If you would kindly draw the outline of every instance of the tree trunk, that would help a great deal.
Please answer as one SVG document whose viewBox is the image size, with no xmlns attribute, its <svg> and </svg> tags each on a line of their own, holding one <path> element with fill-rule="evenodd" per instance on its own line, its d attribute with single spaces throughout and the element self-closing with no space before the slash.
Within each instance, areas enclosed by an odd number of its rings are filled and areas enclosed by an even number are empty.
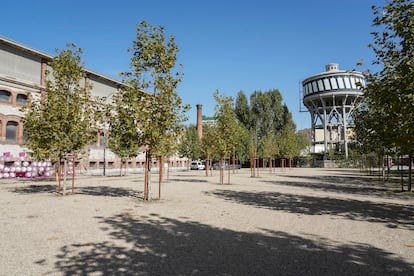
<svg viewBox="0 0 414 276">
<path fill-rule="evenodd" d="M 74 194 L 74 190 L 75 176 L 75 158 L 73 158 L 72 161 L 72 194 Z"/>
<path fill-rule="evenodd" d="M 250 160 L 250 161 L 251 177 L 255 177 L 255 158 L 252 156 Z"/>
<path fill-rule="evenodd" d="M 60 194 L 61 184 L 61 159 L 58 159 L 57 166 L 56 178 L 58 185 L 57 189 L 57 193 Z"/>
<path fill-rule="evenodd" d="M 67 160 L 65 157 L 64 161 L 64 165 L 63 180 L 63 193 L 64 197 L 66 195 L 67 181 Z"/>
<path fill-rule="evenodd" d="M 408 186 L 408 191 L 412 191 L 412 170 L 413 156 L 411 155 L 409 155 L 409 171 Z"/>
<path fill-rule="evenodd" d="M 403 158 L 402 156 L 398 157 L 400 158 L 400 161 L 398 166 L 400 171 L 401 183 L 401 191 L 404 192 L 404 186 L 403 175 L 404 171 L 403 166 Z"/>
<path fill-rule="evenodd" d="M 170 164 L 171 162 L 168 158 L 167 167 L 167 182 L 169 182 L 170 167 Z"/>
<path fill-rule="evenodd" d="M 208 155 L 205 161 L 205 166 L 206 174 L 206 178 L 208 176 L 209 168 L 210 167 L 209 164 L 209 157 Z"/>
<path fill-rule="evenodd" d="M 150 194 L 151 176 L 151 153 L 148 151 L 146 151 L 145 167 L 144 172 L 144 201 L 149 201 L 150 199 Z"/>
<path fill-rule="evenodd" d="M 230 161 L 231 161 L 229 156 L 228 161 L 228 184 L 230 184 Z"/>
<path fill-rule="evenodd" d="M 219 170 L 220 168 L 220 184 L 224 184 L 224 166 L 223 162 L 224 164 L 223 159 L 225 158 L 221 157 L 220 156 L 219 168 L 220 166 Z"/>
<path fill-rule="evenodd" d="M 158 199 L 162 198 L 161 197 L 161 187 L 163 176 L 163 160 L 162 156 L 159 156 L 159 182 L 158 189 L 159 187 L 158 194 Z"/>
<path fill-rule="evenodd" d="M 235 169 L 236 171 L 235 165 L 236 167 L 235 160 L 235 153 L 233 150 L 233 156 L 232 160 L 233 168 L 233 174 L 235 174 Z"/>
</svg>

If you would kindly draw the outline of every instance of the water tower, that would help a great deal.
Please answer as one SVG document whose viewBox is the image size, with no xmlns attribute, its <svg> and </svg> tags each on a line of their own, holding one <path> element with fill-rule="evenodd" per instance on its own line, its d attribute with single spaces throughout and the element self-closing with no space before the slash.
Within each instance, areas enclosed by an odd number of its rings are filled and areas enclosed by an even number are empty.
<svg viewBox="0 0 414 276">
<path fill-rule="evenodd" d="M 332 149 L 343 154 L 348 158 L 348 145 L 354 124 L 351 113 L 361 102 L 363 98 L 363 92 L 360 87 L 365 85 L 365 78 L 361 72 L 339 70 L 339 64 L 327 64 L 325 72 L 309 77 L 302 81 L 303 97 L 303 103 L 307 108 L 311 115 L 312 141 L 312 152 L 323 154 L 324 160 L 326 160 L 328 151 Z"/>
</svg>

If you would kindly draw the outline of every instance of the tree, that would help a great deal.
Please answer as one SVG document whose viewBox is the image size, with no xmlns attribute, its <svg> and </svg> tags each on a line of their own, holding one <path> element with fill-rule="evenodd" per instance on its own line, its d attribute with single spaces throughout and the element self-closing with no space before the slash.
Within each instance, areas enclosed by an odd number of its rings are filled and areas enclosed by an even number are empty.
<svg viewBox="0 0 414 276">
<path fill-rule="evenodd" d="M 196 126 L 192 125 L 189 125 L 189 126 L 185 128 L 184 134 L 179 145 L 179 153 L 181 157 L 186 157 L 192 160 L 199 159 L 201 156 L 201 142 L 199 138 L 198 138 Z"/>
<path fill-rule="evenodd" d="M 282 132 L 287 129 L 294 135 L 296 126 L 293 121 L 291 113 L 286 105 L 282 103 L 283 99 L 281 94 L 276 88 L 265 92 L 255 91 L 250 97 L 250 105 L 247 101 L 247 99 L 242 90 L 238 93 L 235 104 L 235 111 L 237 119 L 247 128 L 250 133 L 250 138 L 243 140 L 244 148 L 244 155 L 254 157 L 258 154 L 262 157 L 270 158 L 272 156 L 277 156 L 281 153 L 278 148 L 278 143 L 282 143 L 281 139 L 283 138 Z M 292 143 L 292 147 L 297 140 L 293 139 L 289 141 L 283 141 L 284 144 Z"/>
<path fill-rule="evenodd" d="M 251 129 L 252 119 L 251 110 L 250 112 L 248 100 L 246 96 L 243 91 L 239 91 L 236 98 L 235 103 L 235 112 L 236 116 L 240 123 L 244 125 L 247 129 Z"/>
<path fill-rule="evenodd" d="M 97 98 L 92 98 L 90 94 L 90 86 L 81 84 L 85 77 L 85 72 L 81 60 L 82 50 L 74 44 L 68 44 L 67 49 L 59 51 L 57 55 L 50 63 L 51 70 L 47 72 L 46 87 L 42 94 L 40 99 L 34 99 L 24 111 L 23 121 L 27 137 L 27 141 L 25 144 L 32 152 L 33 157 L 38 160 L 45 159 L 49 159 L 58 164 L 58 171 L 60 171 L 61 161 L 69 154 L 78 155 L 88 144 L 96 139 L 96 130 L 102 118 L 96 108 L 102 106 L 102 101 Z"/>
<path fill-rule="evenodd" d="M 203 135 L 201 141 L 201 151 L 204 156 L 206 160 L 206 176 L 208 176 L 208 172 L 211 168 L 211 161 L 214 159 L 219 158 L 218 153 L 218 145 L 216 142 L 218 138 L 219 140 L 220 135 L 218 132 L 216 125 L 207 125 L 203 126 Z"/>
<path fill-rule="evenodd" d="M 140 140 L 140 133 L 137 127 L 138 123 L 132 114 L 127 104 L 130 100 L 136 98 L 125 91 L 119 95 L 112 97 L 114 104 L 108 105 L 106 113 L 110 128 L 110 135 L 104 135 L 108 136 L 107 143 L 108 147 L 118 156 L 121 158 L 121 164 L 132 158 L 137 156 L 141 147 Z M 104 122 L 105 125 L 108 122 Z M 106 129 L 102 130 L 106 132 Z"/>
<path fill-rule="evenodd" d="M 379 135 L 383 135 L 382 140 L 386 147 L 397 147 L 401 152 L 409 155 L 411 161 L 414 154 L 414 111 L 413 107 L 414 105 L 414 34 L 413 30 L 414 22 L 414 3 L 409 0 L 394 0 L 387 2 L 385 6 L 373 6 L 374 17 L 373 22 L 374 26 L 381 28 L 381 31 L 373 32 L 374 42 L 368 46 L 374 50 L 376 58 L 372 63 L 381 67 L 379 71 L 368 76 L 368 85 L 365 90 L 365 97 L 369 110 L 365 117 L 367 120 L 382 122 L 373 128 L 368 129 L 371 136 L 366 136 L 365 138 L 373 137 L 376 140 L 369 142 L 376 142 Z M 411 176 L 409 181 L 409 190 L 411 190 Z M 363 123 L 367 127 L 369 123 Z M 409 175 L 411 175 L 411 165 Z"/>
<path fill-rule="evenodd" d="M 273 89 L 265 92 L 256 91 L 251 95 L 250 100 L 251 117 L 252 125 L 250 129 L 251 130 L 256 132 L 259 143 L 262 138 L 272 131 L 277 134 L 283 128 L 284 124 L 283 118 L 285 110 L 283 109 L 282 100 L 283 100 L 281 94 L 277 89 Z"/>
<path fill-rule="evenodd" d="M 287 128 L 285 128 L 280 132 L 278 133 L 277 140 L 277 147 L 279 151 L 279 157 L 282 158 L 288 158 L 289 160 L 294 157 L 297 152 L 296 153 L 297 146 L 295 134 L 291 129 Z"/>
<path fill-rule="evenodd" d="M 184 113 L 189 109 L 189 105 L 183 105 L 181 99 L 176 92 L 179 83 L 181 82 L 183 74 L 176 69 L 176 56 L 179 50 L 176 44 L 173 36 L 165 36 L 163 27 L 156 27 L 152 26 L 143 20 L 136 28 L 137 37 L 129 51 L 132 55 L 130 61 L 131 72 L 122 73 L 126 86 L 121 91 L 121 97 L 127 95 L 128 102 L 123 102 L 127 107 L 136 124 L 135 128 L 139 135 L 139 144 L 145 146 L 146 156 L 146 165 L 144 187 L 144 201 L 149 199 L 151 160 L 153 153 L 159 157 L 170 149 L 180 136 L 183 129 L 182 123 L 188 120 Z M 150 93 L 144 93 L 141 91 L 147 91 Z"/>
<path fill-rule="evenodd" d="M 278 146 L 276 142 L 276 136 L 271 132 L 264 137 L 262 139 L 259 149 L 259 155 L 270 160 L 268 161 L 271 162 L 272 158 L 278 156 L 279 154 L 279 150 Z"/>
<path fill-rule="evenodd" d="M 218 136 L 216 138 L 217 150 L 220 155 L 220 160 L 223 166 L 224 158 L 235 152 L 236 149 L 240 144 L 239 134 L 243 132 L 241 124 L 237 120 L 233 105 L 233 98 L 224 96 L 219 94 L 219 90 L 214 93 L 214 97 L 216 101 L 215 113 L 215 117 L 217 118 L 216 124 Z M 223 181 L 222 170 L 220 180 L 221 184 L 223 184 Z M 230 163 L 228 168 L 230 171 Z M 230 183 L 230 176 L 228 181 Z"/>
</svg>

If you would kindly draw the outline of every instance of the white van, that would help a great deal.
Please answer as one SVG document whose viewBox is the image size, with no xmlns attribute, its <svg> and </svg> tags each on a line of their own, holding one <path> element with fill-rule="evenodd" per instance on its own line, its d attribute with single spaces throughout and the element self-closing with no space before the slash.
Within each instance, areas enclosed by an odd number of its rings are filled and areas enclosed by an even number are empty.
<svg viewBox="0 0 414 276">
<path fill-rule="evenodd" d="M 205 168 L 205 164 L 201 161 L 192 161 L 191 166 L 191 170 L 204 170 Z"/>
</svg>

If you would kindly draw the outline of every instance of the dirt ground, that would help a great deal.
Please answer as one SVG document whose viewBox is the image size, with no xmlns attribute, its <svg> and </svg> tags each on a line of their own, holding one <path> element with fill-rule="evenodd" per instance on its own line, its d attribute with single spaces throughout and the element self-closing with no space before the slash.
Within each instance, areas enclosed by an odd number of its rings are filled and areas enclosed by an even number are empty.
<svg viewBox="0 0 414 276">
<path fill-rule="evenodd" d="M 394 186 L 361 174 L 358 170 L 297 168 L 282 170 L 278 168 L 275 172 L 261 171 L 253 178 L 248 168 L 230 174 L 231 184 L 220 185 L 218 171 L 206 178 L 204 171 L 172 172 L 162 186 L 161 199 L 157 199 L 158 195 L 157 175 L 153 174 L 151 192 L 154 199 L 150 202 L 142 201 L 143 175 L 137 174 L 120 177 L 78 177 L 75 186 L 75 195 L 57 196 L 55 181 L 0 182 L 0 275 L 294 275 L 414 275 L 414 193 L 400 193 L 398 184 Z"/>
</svg>

